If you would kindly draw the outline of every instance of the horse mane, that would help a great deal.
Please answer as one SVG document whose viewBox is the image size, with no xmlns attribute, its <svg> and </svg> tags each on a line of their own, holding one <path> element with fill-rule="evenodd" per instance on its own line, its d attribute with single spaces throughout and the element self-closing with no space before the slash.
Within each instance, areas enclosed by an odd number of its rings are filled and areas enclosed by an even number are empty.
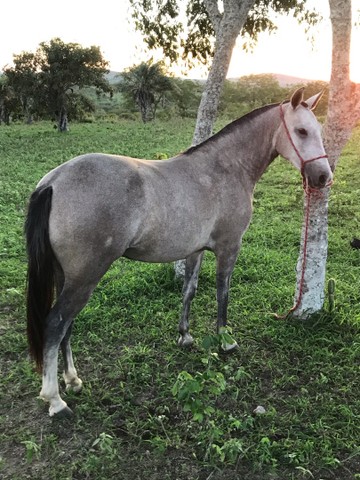
<svg viewBox="0 0 360 480">
<path fill-rule="evenodd" d="M 257 117 L 269 110 L 279 105 L 279 103 L 271 104 L 257 108 L 252 111 L 233 121 L 227 125 L 218 132 L 213 135 L 206 140 L 197 145 L 191 147 L 182 153 L 185 155 L 191 154 L 201 148 L 206 144 L 209 144 L 217 140 L 221 137 L 228 134 L 239 127 L 241 125 L 247 122 L 252 120 Z M 282 103 L 288 103 L 287 101 Z"/>
</svg>

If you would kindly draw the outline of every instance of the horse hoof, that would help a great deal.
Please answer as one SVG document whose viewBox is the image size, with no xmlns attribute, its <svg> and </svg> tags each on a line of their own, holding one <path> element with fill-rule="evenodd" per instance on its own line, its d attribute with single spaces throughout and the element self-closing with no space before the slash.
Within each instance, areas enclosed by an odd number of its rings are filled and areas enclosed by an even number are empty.
<svg viewBox="0 0 360 480">
<path fill-rule="evenodd" d="M 73 411 L 67 406 L 61 410 L 55 413 L 54 411 L 52 414 L 50 410 L 49 414 L 50 416 L 57 419 L 69 419 L 73 417 L 74 415 Z"/>
<path fill-rule="evenodd" d="M 221 347 L 223 353 L 231 353 L 238 349 L 239 347 L 236 341 L 234 341 L 234 342 L 230 344 L 231 343 L 223 343 Z"/>
<path fill-rule="evenodd" d="M 355 249 L 359 249 L 360 247 L 360 239 L 354 238 L 353 239 L 350 243 L 351 247 Z"/>
<path fill-rule="evenodd" d="M 183 348 L 190 347 L 193 343 L 194 342 L 193 338 L 190 334 L 186 333 L 185 335 L 181 335 L 178 340 L 178 345 Z"/>
</svg>

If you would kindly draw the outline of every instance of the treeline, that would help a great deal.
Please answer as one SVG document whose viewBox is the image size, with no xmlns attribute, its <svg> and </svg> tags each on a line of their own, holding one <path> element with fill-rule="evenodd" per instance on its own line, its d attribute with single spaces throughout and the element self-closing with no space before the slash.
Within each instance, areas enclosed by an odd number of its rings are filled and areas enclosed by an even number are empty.
<svg viewBox="0 0 360 480">
<path fill-rule="evenodd" d="M 158 116 L 169 119 L 174 116 L 196 118 L 204 83 L 200 81 L 175 78 L 169 75 L 163 63 L 150 61 L 144 62 L 110 78 L 107 61 L 103 57 L 98 47 L 84 48 L 78 44 L 62 42 L 58 37 L 48 42 L 41 43 L 35 53 L 23 52 L 14 56 L 13 65 L 5 67 L 0 77 L 0 124 L 8 125 L 13 121 L 31 122 L 42 119 L 47 119 L 56 122 L 58 131 L 66 131 L 70 120 L 90 122 L 103 117 L 115 119 L 125 118 L 150 122 Z M 226 81 L 220 103 L 219 114 L 231 119 L 237 118 L 248 111 L 263 105 L 283 101 L 297 85 L 289 87 L 281 87 L 275 76 L 269 74 L 245 76 L 235 80 Z M 306 85 L 308 97 L 324 88 L 326 94 L 327 82 L 311 82 Z M 318 110 L 319 114 L 326 114 L 326 97 Z"/>
</svg>

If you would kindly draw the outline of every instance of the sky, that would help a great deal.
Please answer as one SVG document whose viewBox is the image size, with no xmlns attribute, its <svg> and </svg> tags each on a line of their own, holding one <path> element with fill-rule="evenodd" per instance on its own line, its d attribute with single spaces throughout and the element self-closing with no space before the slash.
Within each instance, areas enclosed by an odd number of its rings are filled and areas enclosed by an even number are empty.
<svg viewBox="0 0 360 480">
<path fill-rule="evenodd" d="M 139 33 L 135 31 L 129 11 L 129 4 L 127 0 L 103 0 L 95 3 L 88 0 L 63 0 L 55 4 L 46 0 L 12 0 L 4 2 L 1 8 L 0 49 L 0 70 L 7 64 L 12 65 L 12 55 L 26 51 L 35 51 L 40 42 L 59 37 L 65 42 L 75 42 L 87 47 L 94 45 L 99 46 L 105 59 L 109 61 L 111 70 L 120 71 L 154 55 L 153 53 L 148 53 Z M 259 41 L 253 52 L 243 52 L 241 39 L 236 44 L 228 74 L 229 78 L 252 74 L 267 73 L 280 73 L 308 79 L 321 80 L 329 80 L 331 65 L 331 27 L 329 16 L 328 0 L 308 0 L 308 6 L 315 6 L 324 18 L 320 25 L 313 29 L 314 44 L 308 41 L 303 26 L 299 26 L 291 16 L 280 16 L 276 21 L 279 28 L 275 34 L 260 34 Z M 351 77 L 353 81 L 360 82 L 360 26 L 353 28 L 352 40 Z M 353 0 L 354 20 L 359 20 L 360 0 Z M 203 70 L 195 70 L 189 73 L 189 78 L 205 78 L 206 74 Z M 155 55 L 158 60 L 162 55 Z"/>
</svg>

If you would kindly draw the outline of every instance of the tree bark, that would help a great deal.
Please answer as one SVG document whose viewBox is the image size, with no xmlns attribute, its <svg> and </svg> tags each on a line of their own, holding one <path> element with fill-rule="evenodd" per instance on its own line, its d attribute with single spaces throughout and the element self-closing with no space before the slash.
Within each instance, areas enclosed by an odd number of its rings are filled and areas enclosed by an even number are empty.
<svg viewBox="0 0 360 480">
<path fill-rule="evenodd" d="M 350 48 L 352 21 L 351 14 L 351 0 L 329 0 L 333 36 L 332 51 L 332 69 L 329 90 L 329 100 L 327 116 L 323 131 L 324 144 L 328 155 L 331 168 L 334 172 L 342 150 L 350 137 L 352 130 L 360 118 L 360 85 L 353 84 L 350 80 Z M 297 307 L 292 314 L 299 319 L 305 319 L 322 308 L 324 303 L 325 277 L 328 238 L 327 234 L 328 222 L 328 212 L 329 188 L 325 188 L 321 195 L 311 195 L 311 205 L 308 213 L 305 199 L 304 222 L 302 231 L 300 251 L 297 267 L 297 275 L 295 301 Z M 306 242 L 305 271 L 304 268 L 304 248 Z M 308 227 L 306 227 L 307 212 L 309 215 Z M 307 229 L 307 240 L 305 234 Z"/>
<path fill-rule="evenodd" d="M 216 0 L 205 0 L 205 5 L 214 28 L 216 37 L 213 60 L 202 96 L 198 111 L 196 125 L 192 144 L 196 145 L 204 141 L 213 134 L 213 128 L 216 118 L 221 93 L 228 70 L 234 46 L 237 38 L 246 21 L 249 12 L 256 0 L 224 0 L 223 5 L 224 9 L 223 14 L 219 12 Z M 184 278 L 185 270 L 185 260 L 181 260 L 175 263 L 175 276 L 178 278 Z"/>
</svg>

